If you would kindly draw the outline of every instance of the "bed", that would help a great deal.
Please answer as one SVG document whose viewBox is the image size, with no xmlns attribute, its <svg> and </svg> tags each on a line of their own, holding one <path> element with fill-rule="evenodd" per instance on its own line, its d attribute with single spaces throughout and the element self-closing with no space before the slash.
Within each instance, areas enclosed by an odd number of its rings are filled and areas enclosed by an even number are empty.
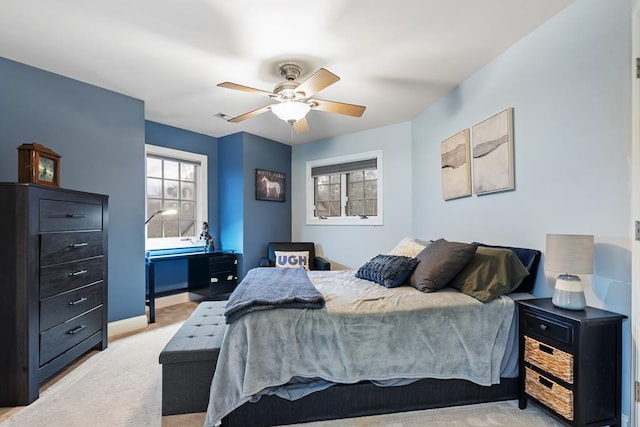
<svg viewBox="0 0 640 427">
<path fill-rule="evenodd" d="M 300 272 L 323 300 L 318 307 L 316 294 L 309 307 L 288 293 L 291 286 L 279 268 L 258 268 L 250 271 L 237 290 L 252 289 L 263 285 L 273 293 L 286 292 L 285 306 L 259 306 L 232 318 L 223 342 L 213 380 L 205 425 L 252 426 L 286 424 L 511 399 L 518 398 L 517 344 L 514 299 L 530 297 L 540 256 L 539 251 L 521 248 L 489 247 L 477 243 L 460 244 L 468 253 L 459 260 L 461 254 L 449 251 L 452 242 L 439 240 L 433 243 L 421 242 L 410 253 L 399 251 L 375 257 L 357 270 Z M 477 282 L 496 282 L 495 264 L 487 277 L 486 254 L 503 253 L 521 271 L 501 285 L 509 290 L 487 297 Z M 438 277 L 436 289 L 420 289 L 420 283 L 412 283 L 426 268 Z M 436 280 L 420 282 L 433 288 Z M 504 259 L 494 260 L 502 270 Z M 462 265 L 453 269 L 451 259 Z M 232 296 L 227 308 L 235 303 Z"/>
</svg>

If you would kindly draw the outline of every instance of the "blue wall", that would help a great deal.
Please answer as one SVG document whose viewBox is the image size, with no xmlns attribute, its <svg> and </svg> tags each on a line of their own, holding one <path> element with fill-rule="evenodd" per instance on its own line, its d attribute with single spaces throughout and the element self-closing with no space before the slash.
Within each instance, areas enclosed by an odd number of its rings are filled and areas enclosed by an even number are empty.
<svg viewBox="0 0 640 427">
<path fill-rule="evenodd" d="M 218 212 L 218 142 L 216 138 L 174 127 L 150 121 L 145 121 L 145 142 L 149 144 L 206 155 L 208 160 L 207 165 L 208 219 L 210 233 L 214 238 L 215 248 L 220 248 Z M 186 259 L 160 263 L 156 267 L 156 292 L 187 287 L 188 268 Z"/>
<path fill-rule="evenodd" d="M 631 273 L 632 219 L 630 186 L 631 180 L 631 14 L 633 0 L 581 0 L 572 3 L 538 29 L 478 72 L 413 121 L 413 181 L 427 184 L 430 190 L 413 196 L 414 234 L 426 237 L 444 236 L 454 239 L 539 248 L 545 251 L 546 233 L 591 234 L 595 236 L 594 275 L 584 277 L 587 303 L 592 306 L 631 315 Z M 444 138 L 507 107 L 514 107 L 515 191 L 444 202 L 440 196 L 439 144 Z M 623 323 L 623 413 L 629 414 L 631 401 L 631 321 Z M 544 271 L 544 257 L 534 293 L 539 296 L 552 296 L 556 273 Z M 416 215 L 429 214 L 429 221 L 415 221 Z"/>
<path fill-rule="evenodd" d="M 144 315 L 145 309 L 144 230 L 145 211 L 144 176 L 144 143 L 208 155 L 208 187 L 209 197 L 208 216 L 216 247 L 248 252 L 241 259 L 240 278 L 247 269 L 258 265 L 259 258 L 264 255 L 267 242 L 271 240 L 290 240 L 291 226 L 290 183 L 287 181 L 287 203 L 256 201 L 254 183 L 255 167 L 291 174 L 291 150 L 289 146 L 247 134 L 237 134 L 225 138 L 222 162 L 218 158 L 218 140 L 212 137 L 144 120 L 144 105 L 142 101 L 5 59 L 0 59 L 0 181 L 15 182 L 17 178 L 17 147 L 24 142 L 38 142 L 61 154 L 61 187 L 109 195 L 109 322 Z M 159 289 L 186 284 L 186 264 L 179 262 L 158 273 Z M 221 216 L 225 219 L 221 229 Z"/>
<path fill-rule="evenodd" d="M 243 133 L 238 133 L 219 139 L 219 206 L 220 236 L 224 249 L 233 249 L 242 252 L 243 244 L 244 200 L 242 196 L 244 191 L 243 163 Z M 238 272 L 241 273 L 242 260 L 240 256 Z"/>
<path fill-rule="evenodd" d="M 219 139 L 220 171 L 220 214 L 221 236 L 235 245 L 235 249 L 242 253 L 239 265 L 239 277 L 243 277 L 248 270 L 258 265 L 261 257 L 266 256 L 266 246 L 269 241 L 291 241 L 291 147 L 287 145 L 250 134 L 242 133 Z M 255 168 L 286 173 L 286 202 L 278 202 L 255 200 Z"/>
<path fill-rule="evenodd" d="M 45 145 L 61 155 L 61 187 L 65 188 L 109 195 L 109 251 L 108 268 L 109 282 L 108 319 L 112 321 L 144 314 L 144 170 L 141 166 L 144 158 L 144 105 L 142 101 L 5 59 L 0 57 L 0 181 L 17 182 L 17 147 L 24 142 L 35 142 Z"/>
<path fill-rule="evenodd" d="M 412 183 L 411 166 L 411 126 L 409 122 L 405 122 L 342 136 L 294 146 L 292 156 L 293 177 L 292 182 L 293 204 L 292 215 L 293 239 L 315 242 L 320 253 L 331 262 L 332 269 L 356 269 L 377 254 L 389 252 L 402 237 L 410 236 L 412 232 L 411 204 L 413 191 L 424 191 L 424 183 Z M 382 149 L 382 160 L 380 169 L 383 179 L 383 208 L 384 226 L 306 225 L 306 185 L 305 174 L 307 161 L 365 152 Z M 425 213 L 418 220 L 427 220 L 429 214 Z"/>
</svg>

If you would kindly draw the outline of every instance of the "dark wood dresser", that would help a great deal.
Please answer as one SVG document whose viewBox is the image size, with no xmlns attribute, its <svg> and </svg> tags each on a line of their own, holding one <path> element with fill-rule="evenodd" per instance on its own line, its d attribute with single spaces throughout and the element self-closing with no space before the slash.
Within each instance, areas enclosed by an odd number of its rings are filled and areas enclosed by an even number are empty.
<svg viewBox="0 0 640 427">
<path fill-rule="evenodd" d="M 561 419 L 575 426 L 619 426 L 621 421 L 621 388 L 622 322 L 627 316 L 590 307 L 583 310 L 568 310 L 555 307 L 549 298 L 516 301 L 519 308 L 520 366 L 520 409 L 526 408 L 528 398 L 535 400 Z"/>
<path fill-rule="evenodd" d="M 0 238 L 3 248 L 0 258 L 0 372 L 0 406 L 16 406 L 29 404 L 38 398 L 41 384 L 90 349 L 105 349 L 107 345 L 107 246 L 108 196 L 29 184 L 0 183 Z"/>
</svg>

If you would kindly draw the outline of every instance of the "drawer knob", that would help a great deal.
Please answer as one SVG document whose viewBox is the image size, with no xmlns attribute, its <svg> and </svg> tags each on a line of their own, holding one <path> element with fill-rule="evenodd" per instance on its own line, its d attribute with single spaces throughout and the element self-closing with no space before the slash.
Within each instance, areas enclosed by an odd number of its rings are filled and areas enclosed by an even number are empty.
<svg viewBox="0 0 640 427">
<path fill-rule="evenodd" d="M 74 335 L 81 331 L 87 327 L 86 325 L 80 325 L 67 332 L 67 334 Z"/>
<path fill-rule="evenodd" d="M 68 246 L 71 248 L 75 248 L 87 246 L 89 244 L 86 242 L 83 242 L 79 243 L 75 243 Z"/>
<path fill-rule="evenodd" d="M 85 274 L 88 272 L 86 269 L 78 271 L 69 273 L 69 277 L 73 277 Z"/>
<path fill-rule="evenodd" d="M 68 214 L 64 215 L 68 218 L 85 218 L 86 216 L 87 215 L 81 214 L 66 213 Z"/>
<path fill-rule="evenodd" d="M 70 303 L 68 304 L 73 306 L 84 302 L 88 300 L 87 299 L 86 297 L 83 297 L 79 299 L 74 301 L 68 302 Z"/>
<path fill-rule="evenodd" d="M 539 327 L 542 331 L 546 331 L 548 328 L 549 327 L 545 324 L 540 324 Z"/>
</svg>

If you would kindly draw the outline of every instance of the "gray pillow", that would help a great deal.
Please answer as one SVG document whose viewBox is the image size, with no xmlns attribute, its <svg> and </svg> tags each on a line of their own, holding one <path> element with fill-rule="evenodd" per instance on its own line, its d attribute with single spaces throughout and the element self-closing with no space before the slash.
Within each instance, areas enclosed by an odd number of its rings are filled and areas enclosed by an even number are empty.
<svg viewBox="0 0 640 427">
<path fill-rule="evenodd" d="M 423 292 L 433 292 L 443 288 L 464 268 L 474 255 L 478 245 L 456 242 L 450 242 L 444 239 L 438 239 L 424 248 L 416 257 L 420 262 L 413 273 L 410 279 L 410 285 Z"/>
<path fill-rule="evenodd" d="M 473 297 L 482 302 L 488 302 L 517 288 L 529 272 L 520 260 L 512 250 L 501 248 L 478 247 L 476 253 L 471 260 L 449 284 L 450 287 L 458 289 L 462 293 Z"/>
<path fill-rule="evenodd" d="M 356 277 L 373 281 L 388 288 L 397 287 L 406 284 L 413 271 L 418 263 L 418 259 L 410 257 L 391 255 L 384 255 L 380 254 L 373 258 L 358 269 L 356 273 Z"/>
</svg>

